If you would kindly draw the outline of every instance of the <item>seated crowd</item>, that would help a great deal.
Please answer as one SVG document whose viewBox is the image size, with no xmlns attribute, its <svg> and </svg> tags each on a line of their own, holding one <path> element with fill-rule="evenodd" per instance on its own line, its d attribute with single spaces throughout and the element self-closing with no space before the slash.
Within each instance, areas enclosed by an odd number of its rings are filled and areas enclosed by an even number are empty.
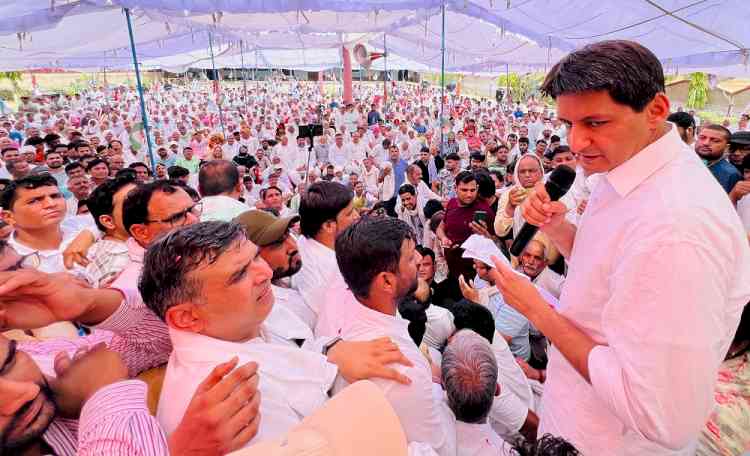
<svg viewBox="0 0 750 456">
<path fill-rule="evenodd" d="M 585 176 L 568 144 L 565 127 L 544 104 L 503 104 L 460 97 L 441 123 L 439 91 L 398 83 L 386 108 L 374 89 L 356 88 L 357 103 L 342 104 L 319 93 L 317 86 L 294 82 L 287 87 L 260 83 L 249 90 L 224 89 L 224 119 L 207 103 L 205 93 L 187 88 L 155 86 L 146 97 L 152 127 L 148 139 L 139 122 L 137 97 L 128 89 L 93 89 L 80 95 L 24 100 L 17 115 L 0 118 L 1 178 L 0 293 L 0 445 L 14 454 L 226 454 L 239 449 L 250 454 L 281 439 L 303 451 L 325 442 L 333 447 L 354 441 L 375 454 L 450 455 L 577 455 L 574 445 L 558 437 L 538 434 L 538 412 L 546 378 L 548 339 L 506 301 L 496 287 L 500 274 L 469 246 L 487 242 L 555 306 L 565 285 L 566 261 L 541 232 L 515 257 L 509 251 L 524 222 L 519 206 L 560 165 L 578 171 L 572 188 L 562 199 L 570 222 L 580 224 L 599 174 Z M 717 406 L 701 435 L 698 454 L 739 454 L 750 441 L 748 389 L 750 374 L 750 316 L 746 311 L 716 383 Z M 737 129 L 697 123 L 693 114 L 678 112 L 669 117 L 723 187 L 750 233 L 750 132 L 744 115 Z M 365 403 L 375 404 L 366 431 L 345 431 L 347 417 Z M 320 122 L 325 133 L 315 139 L 299 136 L 300 126 Z M 336 410 L 330 428 L 311 424 Z"/>
</svg>

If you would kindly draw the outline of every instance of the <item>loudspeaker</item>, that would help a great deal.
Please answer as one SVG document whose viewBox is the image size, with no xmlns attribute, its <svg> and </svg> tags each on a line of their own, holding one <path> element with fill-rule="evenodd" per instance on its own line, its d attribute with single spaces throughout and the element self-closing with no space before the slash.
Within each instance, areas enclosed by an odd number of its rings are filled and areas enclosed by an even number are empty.
<svg viewBox="0 0 750 456">
<path fill-rule="evenodd" d="M 505 95 L 505 91 L 502 89 L 496 89 L 496 100 L 499 104 L 500 103 L 503 101 Z"/>
</svg>

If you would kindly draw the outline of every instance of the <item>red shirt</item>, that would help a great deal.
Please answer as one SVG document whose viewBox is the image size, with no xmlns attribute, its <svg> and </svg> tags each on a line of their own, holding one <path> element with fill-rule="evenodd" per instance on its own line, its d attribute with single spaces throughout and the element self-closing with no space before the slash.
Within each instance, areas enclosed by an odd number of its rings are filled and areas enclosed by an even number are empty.
<svg viewBox="0 0 750 456">
<path fill-rule="evenodd" d="M 473 220 L 475 211 L 484 211 L 488 214 L 486 221 L 489 232 L 494 234 L 493 223 L 494 225 L 495 214 L 491 207 L 477 198 L 474 203 L 469 206 L 461 206 L 457 198 L 451 198 L 447 205 L 443 222 L 445 235 L 455 244 L 461 244 L 470 236 L 474 234 L 469 225 Z"/>
</svg>

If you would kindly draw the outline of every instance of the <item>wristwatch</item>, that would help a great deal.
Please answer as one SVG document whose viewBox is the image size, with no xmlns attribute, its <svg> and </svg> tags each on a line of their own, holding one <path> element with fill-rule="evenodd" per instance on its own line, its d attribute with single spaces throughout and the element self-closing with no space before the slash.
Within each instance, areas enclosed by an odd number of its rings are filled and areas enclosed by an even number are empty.
<svg viewBox="0 0 750 456">
<path fill-rule="evenodd" d="M 343 340 L 342 338 L 337 336 L 322 347 L 322 355 L 327 356 L 330 349 L 334 346 L 339 342 Z"/>
</svg>

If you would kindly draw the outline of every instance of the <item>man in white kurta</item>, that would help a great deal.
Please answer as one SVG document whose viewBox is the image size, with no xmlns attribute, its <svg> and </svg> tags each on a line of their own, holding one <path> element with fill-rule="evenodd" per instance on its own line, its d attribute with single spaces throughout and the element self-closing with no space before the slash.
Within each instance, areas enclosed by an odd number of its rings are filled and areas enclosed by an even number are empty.
<svg viewBox="0 0 750 456">
<path fill-rule="evenodd" d="M 750 249 L 745 232 L 725 193 L 692 150 L 683 143 L 674 126 L 665 121 L 669 111 L 659 60 L 636 42 L 611 41 L 593 44 L 571 54 L 555 67 L 544 90 L 557 98 L 559 118 L 569 125 L 569 144 L 588 173 L 605 173 L 593 190 L 577 228 L 564 220 L 564 204 L 545 201 L 543 186 L 538 184 L 535 194 L 523 203 L 524 218 L 542 229 L 569 259 L 569 273 L 556 310 L 550 308 L 527 280 L 517 277 L 501 263 L 498 267 L 498 285 L 508 303 L 522 311 L 551 342 L 539 434 L 549 433 L 569 439 L 583 454 L 652 455 L 694 455 L 696 439 L 714 405 L 714 388 L 718 369 L 734 336 L 742 309 L 750 298 Z M 613 82 L 599 86 L 601 77 L 627 87 L 635 93 L 629 102 L 620 98 Z M 641 62 L 626 80 L 616 76 L 632 69 L 621 65 L 635 58 Z M 596 87 L 569 89 L 568 81 L 578 81 Z"/>
<path fill-rule="evenodd" d="M 409 442 L 425 442 L 441 456 L 455 455 L 455 421 L 447 407 L 433 396 L 433 386 L 430 366 L 408 333 L 408 321 L 397 315 L 389 315 L 367 308 L 355 298 L 342 279 L 336 287 L 329 288 L 322 305 L 315 332 L 316 336 L 338 336 L 351 341 L 369 340 L 381 337 L 389 337 L 412 363 L 413 367 L 399 366 L 395 368 L 411 379 L 411 385 L 404 385 L 388 380 L 373 380 L 383 391 L 399 417 Z M 334 391 L 338 392 L 348 385 L 343 379 L 335 383 Z"/>
</svg>

